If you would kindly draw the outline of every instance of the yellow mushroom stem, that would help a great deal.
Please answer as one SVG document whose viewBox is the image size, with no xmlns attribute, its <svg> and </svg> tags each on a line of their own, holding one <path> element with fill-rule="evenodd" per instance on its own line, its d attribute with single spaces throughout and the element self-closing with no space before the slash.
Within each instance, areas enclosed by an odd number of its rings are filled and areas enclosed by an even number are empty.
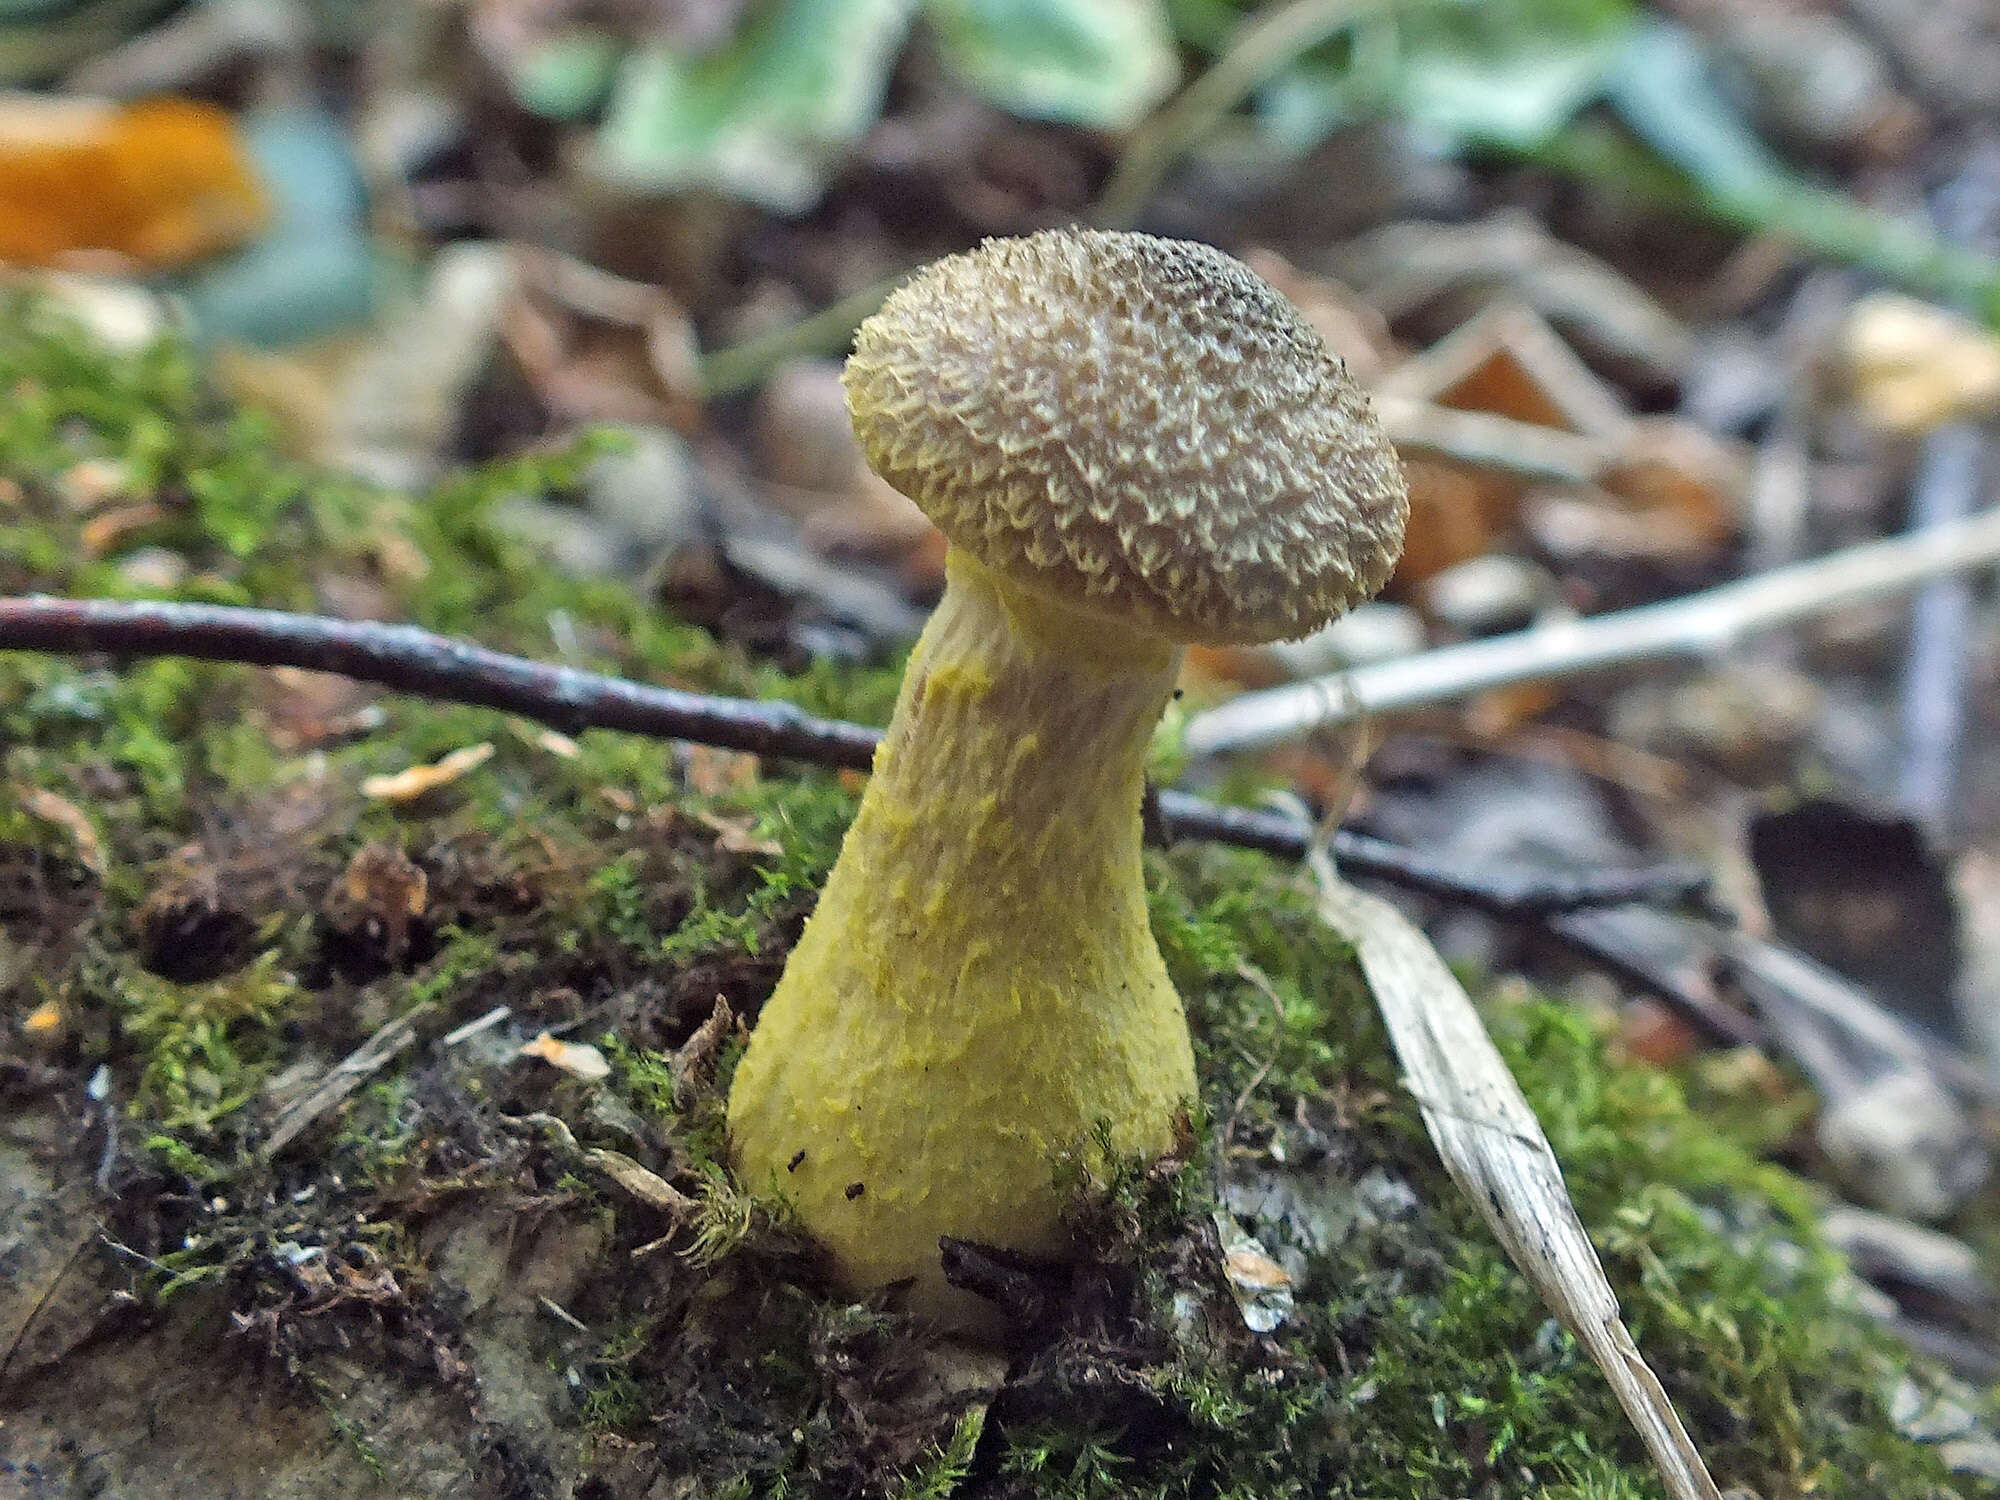
<svg viewBox="0 0 2000 1500">
<path fill-rule="evenodd" d="M 757 1025 L 733 1083 L 728 1120 L 736 1168 L 753 1191 L 783 1193 L 856 1291 L 909 1279 L 911 1308 L 952 1325 L 981 1326 L 991 1309 L 944 1283 L 937 1244 L 943 1234 L 1053 1257 L 1066 1249 L 1056 1171 L 1062 1154 L 1090 1146 L 1101 1123 L 1116 1154 L 1158 1154 L 1170 1146 L 1174 1115 L 1195 1093 L 1186 1019 L 1149 928 L 1142 878 L 1140 808 L 1147 743 L 1175 683 L 1180 647 L 1029 592 L 953 548 L 944 597 L 915 650 L 864 800 L 812 917 Z"/>
</svg>

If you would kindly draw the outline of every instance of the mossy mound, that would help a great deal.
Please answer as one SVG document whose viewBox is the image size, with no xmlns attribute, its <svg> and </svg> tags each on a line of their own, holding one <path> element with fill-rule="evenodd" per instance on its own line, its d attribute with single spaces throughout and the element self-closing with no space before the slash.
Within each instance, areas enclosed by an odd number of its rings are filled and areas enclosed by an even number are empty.
<svg viewBox="0 0 2000 1500">
<path fill-rule="evenodd" d="M 1646 1497 L 1659 1492 L 1599 1376 L 1531 1296 L 1442 1176 L 1349 959 L 1285 869 L 1253 855 L 1185 847 L 1151 864 L 1154 924 L 1197 1027 L 1206 1105 L 1177 1160 L 1074 1190 L 1094 1262 L 1057 1279 L 972 1252 L 971 1272 L 1037 1320 L 1004 1359 L 932 1343 L 888 1309 L 823 1296 L 809 1249 L 734 1190 L 720 1164 L 720 1105 L 742 1032 L 773 982 L 854 806 L 852 780 L 594 732 L 569 742 L 493 713 L 381 696 L 327 679 L 167 660 L 124 663 L 0 655 L 0 1025 L 0 1339 L 0 1480 L 34 1494 L 735 1496 Z M 781 696 L 879 723 L 894 692 L 893 669 L 786 676 L 606 585 L 560 580 L 483 520 L 495 496 L 569 484 L 585 451 L 470 474 L 413 503 L 298 470 L 257 419 L 218 408 L 181 347 L 110 357 L 38 302 L 0 311 L 0 591 L 119 595 L 167 584 L 181 597 L 402 618 L 506 648 L 708 690 Z M 1950 1471 L 1951 1445 L 1903 1438 L 1890 1412 L 1942 1387 L 1867 1318 L 1813 1229 L 1808 1190 L 1690 1111 L 1674 1081 L 1618 1059 L 1575 1013 L 1529 999 L 1494 1005 L 1494 1025 L 1545 1122 L 1643 1346 L 1723 1479 L 1766 1497 L 1992 1495 L 2000 1486 Z M 490 742 L 485 763 L 413 802 L 364 795 L 363 780 Z M 599 1048 L 611 1073 L 589 1081 L 519 1053 L 542 1030 Z M 1275 1263 L 1291 1273 L 1289 1312 L 1245 1289 Z"/>
</svg>

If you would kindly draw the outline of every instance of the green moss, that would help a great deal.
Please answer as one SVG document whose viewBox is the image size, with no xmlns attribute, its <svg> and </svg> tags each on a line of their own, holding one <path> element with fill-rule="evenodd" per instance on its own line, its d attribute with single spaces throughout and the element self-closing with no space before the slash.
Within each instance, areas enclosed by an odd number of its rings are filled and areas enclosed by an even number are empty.
<svg viewBox="0 0 2000 1500">
<path fill-rule="evenodd" d="M 146 1138 L 145 1149 L 162 1167 L 196 1186 L 202 1186 L 224 1179 L 228 1174 L 228 1168 L 205 1159 L 177 1135 L 158 1133 Z"/>
<path fill-rule="evenodd" d="M 610 1429 L 631 1426 L 642 1419 L 646 1410 L 645 1391 L 630 1370 L 630 1362 L 644 1347 L 655 1331 L 640 1323 L 618 1331 L 606 1339 L 596 1359 L 581 1373 L 589 1388 L 582 1407 L 582 1419 L 590 1426 Z"/>
<path fill-rule="evenodd" d="M 143 1150 L 104 1211 L 131 1246 L 112 1261 L 156 1299 L 200 1287 L 271 1338 L 310 1396 L 320 1355 L 343 1359 L 384 1320 L 452 1346 L 421 1227 L 441 1204 L 476 1200 L 608 1231 L 599 1264 L 566 1307 L 609 1335 L 580 1366 L 576 1425 L 657 1443 L 674 1481 L 714 1495 L 973 1497 L 1656 1497 L 1660 1492 L 1600 1377 L 1524 1287 L 1437 1165 L 1352 962 L 1283 868 L 1259 857 L 1192 847 L 1150 860 L 1151 917 L 1195 1028 L 1205 1098 L 1180 1171 L 1127 1169 L 1076 1194 L 1097 1263 L 1019 1356 L 991 1403 L 925 1394 L 933 1347 L 889 1311 L 825 1298 L 808 1248 L 734 1189 L 721 1167 L 721 1103 L 739 1040 L 686 1069 L 675 1056 L 721 998 L 745 1015 L 767 994 L 855 805 L 842 777 L 779 772 L 701 792 L 663 745 L 597 732 L 560 754 L 500 714 L 382 697 L 383 721 L 360 737 L 311 746 L 275 733 L 287 692 L 266 673 L 207 664 L 85 662 L 0 656 L 0 776 L 81 812 L 103 864 L 94 876 L 74 831 L 0 798 L 0 1019 L 11 1045 L 26 1014 L 53 1000 L 64 1028 L 48 1059 L 81 1080 L 102 1066 Z M 542 657 L 559 614 L 591 665 L 702 689 L 789 695 L 815 709 L 880 721 L 894 693 L 894 668 L 788 678 L 610 586 L 551 577 L 483 520 L 495 496 L 569 484 L 588 449 L 458 477 L 418 505 L 298 469 L 262 423 L 221 409 L 177 345 L 122 359 L 94 352 L 44 306 L 0 307 L 0 422 L 1 588 L 59 593 L 130 593 L 118 553 L 92 558 L 64 487 L 81 461 L 110 460 L 163 514 L 134 536 L 188 560 L 183 596 L 313 609 L 331 578 L 365 585 L 392 614 Z M 1703 1078 L 1695 1111 L 1676 1082 L 1619 1058 L 1570 1010 L 1492 995 L 1491 1023 L 1544 1121 L 1637 1336 L 1723 1479 L 1768 1497 L 1996 1495 L 1896 1432 L 1885 1403 L 1898 1378 L 1936 1379 L 1860 1314 L 1812 1223 L 1812 1190 L 1755 1157 L 1782 1131 Z M 296 1082 L 318 1080 L 393 1018 L 416 1016 L 420 1037 L 273 1163 L 257 1149 Z M 1211 1216 L 1218 1203 L 1297 1273 L 1293 1315 L 1269 1336 L 1249 1332 L 1224 1281 Z M 394 1314 L 313 1305 L 283 1247 L 329 1246 L 391 1271 L 408 1303 Z M 503 1005 L 511 1028 L 599 1042 L 614 1070 L 597 1088 L 514 1058 L 497 1028 L 446 1047 L 442 1035 Z M 483 739 L 496 747 L 486 765 L 413 807 L 368 801 L 358 784 Z M 398 937 L 348 876 L 386 850 L 423 873 L 423 909 Z M 591 1146 L 636 1159 L 698 1204 L 685 1223 L 636 1201 L 587 1164 Z M 517 1122 L 530 1113 L 564 1118 L 582 1153 Z"/>
<path fill-rule="evenodd" d="M 958 1418 L 947 1441 L 932 1451 L 914 1472 L 904 1479 L 894 1492 L 895 1500 L 949 1500 L 970 1476 L 976 1451 L 985 1423 L 985 1408 L 974 1408 Z"/>
<path fill-rule="evenodd" d="M 330 1143 L 329 1158 L 341 1174 L 363 1183 L 389 1187 L 411 1165 L 419 1140 L 422 1111 L 408 1076 L 398 1075 L 365 1088 L 342 1115 Z"/>
<path fill-rule="evenodd" d="M 767 1239 L 786 1225 L 783 1199 L 775 1201 L 743 1191 L 721 1165 L 710 1164 L 702 1168 L 700 1189 L 690 1237 L 684 1253 L 689 1262 L 700 1268 L 715 1267 L 755 1240 Z"/>
<path fill-rule="evenodd" d="M 381 1452 L 362 1427 L 342 1409 L 338 1400 L 324 1381 L 308 1376 L 303 1382 L 318 1401 L 334 1432 L 355 1454 L 365 1469 L 379 1482 L 387 1479 L 387 1466 Z"/>
<path fill-rule="evenodd" d="M 442 932 L 443 947 L 436 957 L 401 989 L 401 1012 L 453 1000 L 460 992 L 483 984 L 504 962 L 495 936 L 467 927 L 452 926 Z"/>
<path fill-rule="evenodd" d="M 1185 1341 L 1157 1378 L 1172 1424 L 1205 1438 L 1150 1463 L 1102 1432 L 1070 1448 L 1084 1475 L 1062 1493 L 1426 1496 L 1444 1493 L 1657 1493 L 1600 1376 L 1528 1292 L 1437 1166 L 1339 944 L 1316 925 L 1308 898 L 1254 860 L 1210 851 L 1185 855 L 1156 892 L 1155 916 L 1203 1038 L 1210 1109 L 1240 1151 L 1262 1142 L 1263 1164 L 1223 1169 L 1233 1205 L 1285 1203 L 1284 1211 L 1244 1213 L 1271 1248 L 1308 1250 L 1296 1316 L 1261 1357 L 1248 1363 L 1188 1357 Z M 1884 1403 L 1910 1356 L 1856 1311 L 1839 1266 L 1813 1229 L 1809 1192 L 1689 1111 L 1678 1085 L 1651 1069 L 1617 1062 L 1577 1013 L 1538 1002 L 1502 1007 L 1491 1018 L 1502 1046 L 1548 1130 L 1586 1224 L 1592 1225 L 1636 1336 L 1694 1427 L 1718 1474 L 1767 1494 L 1931 1495 L 1950 1478 L 1936 1456 L 1894 1436 Z M 1337 1244 L 1315 1246 L 1311 1227 L 1352 1207 L 1353 1195 L 1311 1196 L 1315 1184 L 1354 1184 L 1372 1173 L 1408 1187 L 1398 1216 L 1346 1224 Z M 1317 1152 L 1325 1154 L 1311 1175 L 1272 1165 Z M 1029 1456 L 1061 1445 L 1045 1430 L 1021 1444 Z M 1107 1468 L 1099 1449 L 1138 1460 Z"/>
<path fill-rule="evenodd" d="M 199 984 L 176 984 L 125 966 L 112 975 L 113 1003 L 120 1009 L 122 1033 L 145 1053 L 131 1107 L 163 1131 L 210 1125 L 249 1102 L 271 1062 L 279 1021 L 300 996 L 296 979 L 278 969 L 279 952 L 268 949 L 247 966 L 218 979 Z"/>
</svg>

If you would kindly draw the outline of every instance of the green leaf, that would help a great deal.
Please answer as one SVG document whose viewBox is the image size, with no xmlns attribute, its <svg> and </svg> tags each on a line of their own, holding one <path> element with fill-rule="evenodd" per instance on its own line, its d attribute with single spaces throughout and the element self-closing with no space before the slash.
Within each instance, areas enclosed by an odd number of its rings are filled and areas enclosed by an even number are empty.
<svg viewBox="0 0 2000 1500">
<path fill-rule="evenodd" d="M 1921 215 L 1896 215 L 1799 177 L 1767 147 L 1720 91 L 1698 40 L 1683 27 L 1656 19 L 1634 32 L 1621 65 L 1606 80 L 1607 99 L 1613 109 L 1658 157 L 1586 120 L 1533 147 L 1531 155 L 1585 175 L 1618 182 L 1762 234 L 1783 236 L 1822 258 L 1862 265 L 1922 294 L 1975 305 L 1990 320 L 2000 319 L 2000 263 L 1989 255 L 1945 242 Z"/>
<path fill-rule="evenodd" d="M 1399 113 L 1453 141 L 1497 142 L 1525 146 L 1545 141 L 1598 96 L 1623 57 L 1635 16 L 1628 0 L 1484 0 L 1480 3 L 1427 10 L 1411 16 L 1406 32 L 1407 59 L 1401 77 Z"/>
<path fill-rule="evenodd" d="M 1137 122 L 1176 85 L 1180 70 L 1162 0 L 928 0 L 926 13 L 945 61 L 996 104 L 1017 114 L 1104 129 L 1126 129 Z"/>
<path fill-rule="evenodd" d="M 1421 0 L 1358 26 L 1350 43 L 1335 55 L 1316 54 L 1259 95 L 1260 121 L 1282 150 L 1308 150 L 1333 129 L 1359 118 L 1397 116 L 1453 147 L 1474 144 L 1529 150 L 1546 142 L 1602 93 L 1624 58 L 1636 20 L 1631 0 Z"/>
<path fill-rule="evenodd" d="M 624 61 L 598 141 L 598 170 L 622 186 L 649 192 L 711 187 L 782 213 L 803 212 L 819 198 L 831 168 L 876 117 L 891 66 L 910 22 L 916 0 L 771 0 L 727 49 L 693 59 L 661 43 L 635 52 Z"/>
<path fill-rule="evenodd" d="M 524 108 L 553 120 L 581 119 L 600 104 L 615 74 L 620 54 L 620 40 L 606 28 L 578 26 L 561 31 L 511 61 L 507 79 L 516 99 Z"/>
</svg>

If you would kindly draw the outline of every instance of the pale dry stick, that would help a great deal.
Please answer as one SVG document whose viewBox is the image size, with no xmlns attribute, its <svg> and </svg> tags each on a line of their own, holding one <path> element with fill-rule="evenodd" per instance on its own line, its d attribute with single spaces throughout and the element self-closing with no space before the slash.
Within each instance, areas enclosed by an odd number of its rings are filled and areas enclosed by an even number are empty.
<svg viewBox="0 0 2000 1500">
<path fill-rule="evenodd" d="M 1533 482 L 1579 485 L 1592 482 L 1617 455 L 1616 445 L 1601 439 L 1484 412 L 1458 410 L 1418 399 L 1377 393 L 1371 398 L 1381 422 L 1398 450 L 1430 453 Z"/>
<path fill-rule="evenodd" d="M 1428 1132 L 1451 1177 L 1474 1205 L 1510 1258 L 1599 1366 L 1651 1456 L 1672 1500 L 1720 1500 L 1719 1491 L 1665 1391 L 1631 1339 L 1608 1280 L 1566 1190 L 1559 1165 L 1535 1116 L 1466 993 L 1424 935 L 1389 902 L 1345 884 L 1324 852 L 1308 860 L 1318 885 L 1321 919 L 1352 943 Z"/>
<path fill-rule="evenodd" d="M 602 1148 L 582 1146 L 566 1122 L 551 1114 L 535 1112 L 509 1118 L 509 1123 L 540 1128 L 546 1132 L 566 1151 L 577 1155 L 588 1165 L 602 1173 L 634 1199 L 664 1214 L 678 1224 L 686 1222 L 697 1211 L 695 1201 L 675 1188 L 662 1177 L 624 1153 Z"/>
<path fill-rule="evenodd" d="M 1902 699 L 1903 757 L 1899 778 L 1899 802 L 1936 837 L 1949 838 L 1961 775 L 1972 647 L 1973 594 L 1964 578 L 1928 581 L 1913 602 L 1905 654 Z M 1976 506 L 1991 446 L 1980 424 L 1961 420 L 1936 429 L 1925 437 L 1911 499 L 1911 522 L 1918 527 L 1963 517 Z M 2000 226 L 2000 146 L 1988 139 L 1975 144 L 1965 165 L 1937 196 L 1937 231 L 1946 243 L 1979 248 Z"/>
<path fill-rule="evenodd" d="M 511 1007 L 503 1005 L 494 1007 L 479 1017 L 456 1028 L 440 1038 L 439 1045 L 443 1047 L 456 1046 L 508 1019 L 512 1015 Z"/>
<path fill-rule="evenodd" d="M 1102 227 L 1122 227 L 1131 223 L 1171 166 L 1225 115 L 1303 54 L 1371 14 L 1388 9 L 1393 0 L 1298 0 L 1248 23 L 1230 47 L 1203 75 L 1138 128 L 1099 196 L 1091 221 Z"/>
<path fill-rule="evenodd" d="M 1444 703 L 1493 688 L 1666 659 L 1712 660 L 1750 634 L 1914 587 L 1919 582 L 2000 564 L 2000 507 L 1969 518 L 1850 548 L 1688 596 L 1598 617 L 1558 622 L 1244 695 L 1195 717 L 1186 729 L 1186 748 L 1199 755 L 1266 746 L 1323 725 Z"/>
<path fill-rule="evenodd" d="M 1937 837 L 1949 839 L 1960 778 L 1974 601 L 1969 583 L 1963 577 L 1928 580 L 1913 599 L 1902 687 L 1901 717 L 1904 743 L 1898 790 L 1901 806 Z M 1925 439 L 1911 498 L 1912 519 L 1917 525 L 1932 526 L 1966 515 L 1981 489 L 1981 471 L 1988 461 L 1986 435 L 1978 424 L 1966 422 L 1939 427 Z"/>
<path fill-rule="evenodd" d="M 283 1108 L 260 1152 L 267 1161 L 278 1154 L 312 1124 L 343 1103 L 360 1085 L 419 1039 L 419 1024 L 437 1010 L 433 1002 L 426 1002 L 386 1024 L 322 1076 L 316 1086 Z"/>
</svg>

